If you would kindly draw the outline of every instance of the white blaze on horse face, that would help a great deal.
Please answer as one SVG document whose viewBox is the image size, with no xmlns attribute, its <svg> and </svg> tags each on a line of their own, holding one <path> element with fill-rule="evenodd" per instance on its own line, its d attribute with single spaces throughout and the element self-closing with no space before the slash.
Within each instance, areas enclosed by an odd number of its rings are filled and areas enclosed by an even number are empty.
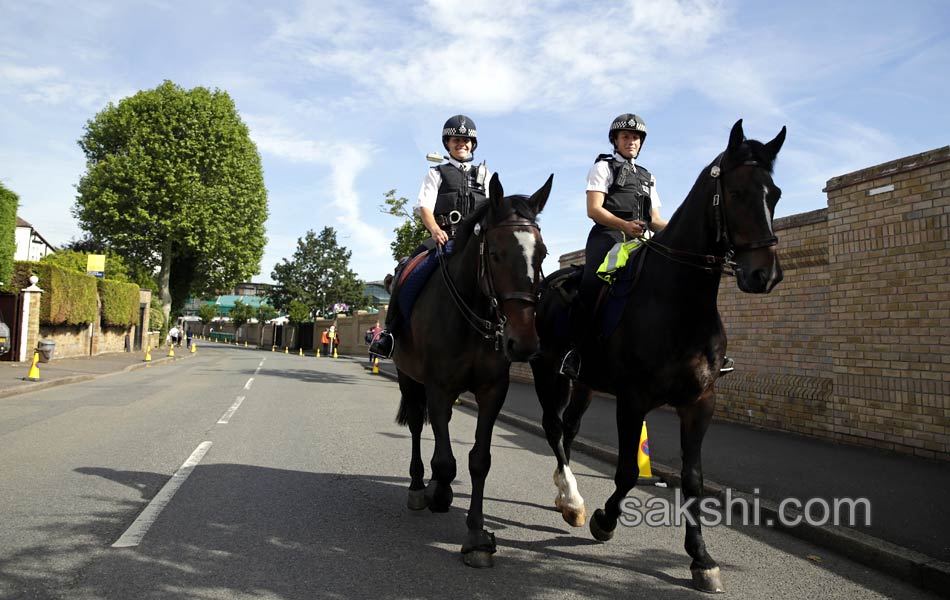
<svg viewBox="0 0 950 600">
<path fill-rule="evenodd" d="M 534 282 L 533 263 L 533 258 L 536 246 L 536 239 L 533 232 L 521 231 L 517 231 L 513 233 L 521 246 L 526 260 L 527 277 L 529 282 Z"/>
<path fill-rule="evenodd" d="M 770 234 L 774 235 L 772 223 L 772 218 L 771 213 L 768 206 L 768 186 L 763 186 L 763 199 L 764 209 L 766 220 Z"/>
</svg>

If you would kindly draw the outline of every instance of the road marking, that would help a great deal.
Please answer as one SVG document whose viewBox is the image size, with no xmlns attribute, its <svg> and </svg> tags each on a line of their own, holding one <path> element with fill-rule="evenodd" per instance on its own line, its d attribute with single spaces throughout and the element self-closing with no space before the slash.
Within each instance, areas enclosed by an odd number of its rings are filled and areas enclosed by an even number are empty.
<svg viewBox="0 0 950 600">
<path fill-rule="evenodd" d="M 169 504 L 173 496 L 189 476 L 194 468 L 212 446 L 212 441 L 206 441 L 201 443 L 186 461 L 182 465 L 149 503 L 132 524 L 112 546 L 116 548 L 137 546 L 165 507 Z"/>
<path fill-rule="evenodd" d="M 245 390 L 250 390 L 252 383 L 254 380 L 254 376 L 247 381 L 247 382 L 244 387 Z"/>
<path fill-rule="evenodd" d="M 238 396 L 234 403 L 219 420 L 217 423 L 220 424 L 228 424 L 230 417 L 234 414 L 241 404 L 245 399 L 245 396 Z"/>
<path fill-rule="evenodd" d="M 260 363 L 259 364 L 254 373 L 255 375 L 259 374 L 260 371 L 266 359 L 261 359 Z"/>
</svg>

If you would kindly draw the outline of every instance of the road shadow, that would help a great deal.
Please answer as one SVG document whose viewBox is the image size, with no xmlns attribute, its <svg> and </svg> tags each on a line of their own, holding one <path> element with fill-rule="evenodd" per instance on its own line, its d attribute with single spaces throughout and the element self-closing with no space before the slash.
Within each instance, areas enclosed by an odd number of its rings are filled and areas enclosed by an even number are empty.
<svg viewBox="0 0 950 600">
<path fill-rule="evenodd" d="M 91 515 L 83 524 L 48 525 L 61 539 L 94 537 L 99 543 L 69 578 L 25 566 L 49 564 L 62 549 L 59 542 L 24 549 L 0 561 L 0 579 L 15 598 L 57 598 L 174 599 L 194 597 L 261 597 L 291 599 L 334 598 L 502 597 L 535 598 L 563 595 L 605 599 L 628 594 L 633 571 L 640 591 L 654 598 L 695 598 L 688 581 L 663 573 L 671 569 L 686 573 L 684 555 L 656 550 L 637 556 L 584 556 L 585 550 L 595 542 L 554 529 L 492 517 L 488 525 L 499 529 L 499 552 L 494 569 L 476 570 L 463 565 L 459 549 L 464 536 L 467 499 L 459 499 L 446 515 L 406 509 L 406 479 L 381 476 L 311 473 L 243 465 L 199 465 L 137 548 L 110 548 L 143 506 L 117 505 L 114 512 Z M 85 467 L 76 470 L 86 475 L 105 478 L 139 490 L 152 490 L 166 475 Z M 522 527 L 543 535 L 541 541 L 520 541 L 512 531 Z M 617 569 L 617 577 L 608 579 L 590 566 Z M 549 521 L 550 511 L 540 509 L 541 521 Z"/>
</svg>

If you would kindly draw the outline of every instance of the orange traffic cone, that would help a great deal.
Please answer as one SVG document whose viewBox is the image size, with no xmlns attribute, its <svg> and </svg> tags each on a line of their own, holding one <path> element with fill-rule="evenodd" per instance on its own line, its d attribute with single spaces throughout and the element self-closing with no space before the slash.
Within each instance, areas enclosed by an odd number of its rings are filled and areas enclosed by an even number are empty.
<svg viewBox="0 0 950 600">
<path fill-rule="evenodd" d="M 38 367 L 39 357 L 39 353 L 35 351 L 32 363 L 27 376 L 24 380 L 33 381 L 40 381 L 40 371 Z"/>
<path fill-rule="evenodd" d="M 648 435 L 645 420 L 642 425 L 638 449 L 637 461 L 639 470 L 638 484 L 652 484 L 660 481 L 659 478 L 653 476 L 650 464 L 650 453 Z"/>
</svg>

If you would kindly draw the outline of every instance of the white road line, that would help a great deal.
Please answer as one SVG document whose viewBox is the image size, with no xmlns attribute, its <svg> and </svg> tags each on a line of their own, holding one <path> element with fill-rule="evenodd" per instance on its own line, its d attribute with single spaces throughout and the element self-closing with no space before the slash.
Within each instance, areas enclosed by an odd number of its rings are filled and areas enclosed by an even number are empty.
<svg viewBox="0 0 950 600">
<path fill-rule="evenodd" d="M 264 360 L 266 359 L 262 359 L 259 364 L 254 373 L 255 375 L 259 374 L 260 371 L 264 363 Z"/>
<path fill-rule="evenodd" d="M 222 416 L 217 423 L 220 424 L 228 424 L 229 420 L 233 415 L 245 399 L 245 396 L 238 396 L 236 400 L 232 406 Z"/>
<path fill-rule="evenodd" d="M 254 378 L 252 376 L 247 382 L 244 387 L 245 390 L 250 390 L 252 383 L 254 380 Z"/>
<path fill-rule="evenodd" d="M 212 441 L 204 441 L 196 449 L 150 502 L 134 522 L 112 546 L 116 548 L 137 546 L 165 507 L 169 504 L 173 496 L 189 476 L 194 468 L 212 446 Z"/>
</svg>

